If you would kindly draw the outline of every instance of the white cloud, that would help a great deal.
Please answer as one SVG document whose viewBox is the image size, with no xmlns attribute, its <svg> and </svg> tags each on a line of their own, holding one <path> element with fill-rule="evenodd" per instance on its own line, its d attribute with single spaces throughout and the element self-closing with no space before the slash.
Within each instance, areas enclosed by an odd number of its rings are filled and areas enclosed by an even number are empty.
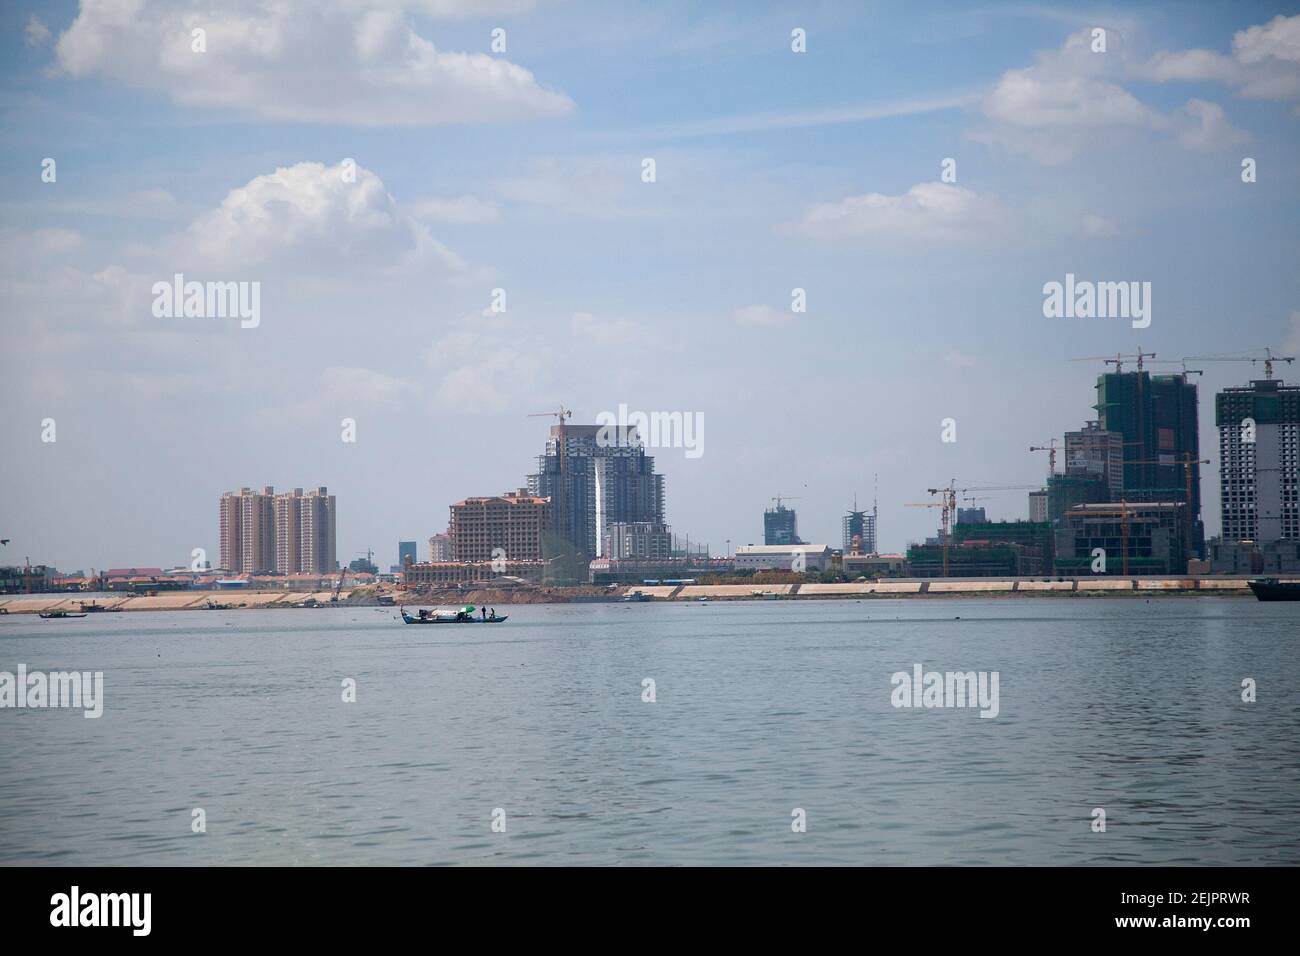
<svg viewBox="0 0 1300 956">
<path fill-rule="evenodd" d="M 37 230 L 29 235 L 27 240 L 30 249 L 43 256 L 50 255 L 60 255 L 77 250 L 83 245 L 83 239 L 77 231 L 60 228 L 47 228 Z M 16 233 L 8 230 L 8 241 L 17 241 Z"/>
<path fill-rule="evenodd" d="M 1032 66 L 1007 71 L 984 99 L 982 111 L 991 124 L 972 133 L 973 139 L 1023 154 L 1045 164 L 1062 163 L 1093 144 L 1114 145 L 1117 133 L 1161 126 L 1161 115 L 1147 107 L 1117 82 L 1128 60 L 1119 33 L 1110 31 L 1108 52 L 1095 54 L 1091 49 L 1091 30 L 1085 29 L 1070 35 L 1060 49 L 1038 53 Z"/>
<path fill-rule="evenodd" d="M 518 404 L 536 387 L 551 364 L 551 351 L 544 338 L 502 315 L 488 316 L 477 313 L 462 318 L 458 327 L 445 333 L 424 354 L 436 408 L 486 409 L 500 411 Z"/>
<path fill-rule="evenodd" d="M 456 198 L 422 200 L 411 205 L 411 212 L 417 218 L 426 222 L 453 224 L 483 224 L 500 222 L 502 215 L 500 206 L 493 202 L 479 199 L 471 195 L 464 195 Z"/>
<path fill-rule="evenodd" d="M 71 257 L 83 250 L 84 238 L 77 232 L 56 227 L 29 231 L 6 227 L 0 229 L 0 298 L 12 314 L 24 317 L 7 328 L 8 343 L 15 355 L 57 351 L 83 344 L 88 328 L 120 328 L 134 324 L 149 315 L 149 279 L 113 265 L 92 271 L 76 264 Z"/>
<path fill-rule="evenodd" d="M 43 46 L 50 41 L 52 35 L 49 29 L 40 18 L 32 13 L 24 29 L 26 45 L 33 47 Z"/>
<path fill-rule="evenodd" d="M 1218 80 L 1227 81 L 1236 75 L 1236 66 L 1231 58 L 1218 52 L 1202 49 L 1190 49 L 1176 52 L 1164 51 L 1156 54 L 1144 65 L 1138 68 L 1139 75 L 1157 82 L 1180 81 Z"/>
<path fill-rule="evenodd" d="M 599 319 L 589 312 L 577 312 L 571 316 L 571 330 L 576 337 L 607 346 L 639 346 L 647 344 L 651 341 L 651 337 L 642 325 L 627 319 Z"/>
<path fill-rule="evenodd" d="M 1221 149 L 1243 142 L 1249 137 L 1231 125 L 1220 106 L 1198 99 L 1190 99 L 1183 108 L 1183 114 L 1187 119 L 1179 133 L 1179 141 L 1188 148 L 1205 151 Z"/>
<path fill-rule="evenodd" d="M 1119 234 L 1120 230 L 1113 222 L 1099 215 L 1092 213 L 1087 213 L 1082 216 L 1079 226 L 1079 234 L 1085 238 L 1108 238 Z"/>
<path fill-rule="evenodd" d="M 273 264 L 327 274 L 336 269 L 355 271 L 406 271 L 426 269 L 447 273 L 463 271 L 465 265 L 454 253 L 432 238 L 427 228 L 401 209 L 375 173 L 357 165 L 354 183 L 345 181 L 343 164 L 328 167 L 319 162 L 304 162 L 263 175 L 231 191 L 218 207 L 197 218 L 189 228 L 189 243 L 203 265 L 215 268 Z"/>
<path fill-rule="evenodd" d="M 733 318 L 738 324 L 750 326 L 767 327 L 777 327 L 791 324 L 795 319 L 795 313 L 788 310 L 779 310 L 765 304 L 755 304 L 737 309 L 733 314 Z"/>
<path fill-rule="evenodd" d="M 1241 62 L 1247 64 L 1258 63 L 1270 58 L 1300 63 L 1300 15 L 1290 16 L 1278 15 L 1266 25 L 1251 27 L 1234 35 L 1234 56 Z"/>
<path fill-rule="evenodd" d="M 493 185 L 506 200 L 522 204 L 543 207 L 547 210 L 596 219 L 613 219 L 636 213 L 638 204 L 633 189 L 648 190 L 654 188 L 640 181 L 641 159 L 635 156 L 578 155 L 561 157 L 548 157 L 535 161 L 520 175 L 502 178 Z"/>
<path fill-rule="evenodd" d="M 1180 51 L 1162 51 L 1137 68 L 1136 75 L 1159 82 L 1181 81 L 1188 82 L 1207 81 L 1222 82 L 1235 87 L 1243 97 L 1262 99 L 1285 100 L 1300 97 L 1300 15 L 1290 16 L 1279 15 L 1266 24 L 1253 26 L 1234 35 L 1231 55 L 1204 49 L 1191 49 Z"/>
<path fill-rule="evenodd" d="M 1170 115 L 1145 105 L 1120 82 L 1132 78 L 1158 82 L 1185 81 L 1220 81 L 1238 86 L 1244 95 L 1284 98 L 1300 91 L 1300 72 L 1290 60 L 1300 58 L 1295 35 L 1300 18 L 1278 18 L 1265 27 L 1253 27 L 1235 36 L 1233 56 L 1206 49 L 1159 52 L 1143 62 L 1136 62 L 1114 30 L 1111 34 L 1111 46 L 1107 53 L 1091 53 L 1089 29 L 1074 33 L 1059 50 L 1040 53 L 1031 67 L 1007 71 L 984 100 L 982 111 L 991 124 L 972 133 L 976 141 L 997 145 L 1047 164 L 1065 162 L 1084 150 L 1101 147 L 1114 149 L 1122 138 L 1142 131 L 1175 136 L 1180 145 L 1193 150 L 1216 150 L 1245 141 L 1246 135 L 1231 125 L 1221 106 L 1195 97 Z"/>
<path fill-rule="evenodd" d="M 359 367 L 332 366 L 324 369 L 320 376 L 321 394 L 328 395 L 332 401 L 345 407 L 362 410 L 399 408 L 406 400 L 417 396 L 419 391 L 418 385 L 371 369 Z"/>
<path fill-rule="evenodd" d="M 978 362 L 975 357 L 953 350 L 951 350 L 944 354 L 944 361 L 949 367 L 957 369 L 974 367 Z"/>
<path fill-rule="evenodd" d="M 801 221 L 781 227 L 783 231 L 815 239 L 877 238 L 891 241 L 957 241 L 982 238 L 997 230 L 1005 217 L 1001 206 L 992 198 L 952 184 L 927 182 L 915 185 L 902 195 L 893 196 L 876 193 L 848 197 L 837 202 L 816 204 L 807 211 Z"/>
<path fill-rule="evenodd" d="M 442 51 L 413 30 L 406 17 L 407 6 L 434 17 L 477 13 L 472 3 L 452 2 L 403 3 L 398 0 L 283 0 L 277 3 L 231 0 L 216 7 L 191 0 L 134 0 L 130 2 L 83 2 L 77 18 L 59 37 L 55 48 L 59 68 L 75 77 L 100 76 L 132 87 L 162 91 L 182 105 L 226 108 L 276 120 L 347 123 L 362 126 L 400 126 L 511 121 L 563 115 L 574 108 L 568 96 L 541 87 L 531 72 L 496 55 Z M 191 37 L 193 29 L 206 30 L 206 52 L 194 52 Z"/>
</svg>

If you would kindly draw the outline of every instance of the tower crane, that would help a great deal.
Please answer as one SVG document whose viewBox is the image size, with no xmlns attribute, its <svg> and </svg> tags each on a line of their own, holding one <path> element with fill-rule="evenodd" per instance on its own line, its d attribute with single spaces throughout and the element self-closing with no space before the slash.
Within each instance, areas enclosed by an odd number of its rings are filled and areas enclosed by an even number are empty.
<svg viewBox="0 0 1300 956">
<path fill-rule="evenodd" d="M 1070 361 L 1101 361 L 1106 364 L 1113 364 L 1117 374 L 1122 372 L 1124 364 L 1135 361 L 1138 372 L 1144 371 L 1144 358 L 1155 358 L 1157 353 L 1145 353 L 1140 348 L 1136 353 L 1130 354 L 1116 353 L 1114 357 L 1102 356 L 1074 358 Z"/>
<path fill-rule="evenodd" d="M 1264 363 L 1265 378 L 1270 381 L 1273 376 L 1273 362 L 1284 362 L 1290 364 L 1296 361 L 1295 357 L 1275 355 L 1271 348 L 1265 347 L 1260 350 L 1265 353 L 1265 357 L 1253 356 L 1199 356 L 1189 357 L 1184 361 L 1201 361 L 1234 362 L 1248 361 L 1253 364 Z"/>
<path fill-rule="evenodd" d="M 951 479 L 948 486 L 927 489 L 928 494 L 941 496 L 940 501 L 921 503 L 905 503 L 905 507 L 928 507 L 941 509 L 941 538 L 943 550 L 943 577 L 949 577 L 949 554 L 950 528 L 957 511 L 957 497 L 969 491 L 978 492 L 1026 490 L 1038 490 L 1040 486 L 1032 485 L 973 486 L 965 488 L 956 488 L 955 479 Z"/>
<path fill-rule="evenodd" d="M 1049 477 L 1056 475 L 1055 466 L 1057 450 L 1056 438 L 1052 437 L 1046 446 L 1029 446 L 1030 452 L 1037 451 L 1047 451 L 1049 454 Z"/>
</svg>

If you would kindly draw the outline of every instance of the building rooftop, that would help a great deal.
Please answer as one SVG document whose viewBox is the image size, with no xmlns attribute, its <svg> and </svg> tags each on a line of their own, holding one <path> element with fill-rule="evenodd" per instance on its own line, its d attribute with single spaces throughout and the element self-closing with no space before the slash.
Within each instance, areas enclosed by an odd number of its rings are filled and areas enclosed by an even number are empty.
<svg viewBox="0 0 1300 956">
<path fill-rule="evenodd" d="M 830 545 L 806 543 L 805 544 L 744 546 L 738 547 L 736 553 L 752 555 L 773 554 L 783 554 L 791 552 L 792 550 L 809 551 L 830 550 Z"/>
</svg>

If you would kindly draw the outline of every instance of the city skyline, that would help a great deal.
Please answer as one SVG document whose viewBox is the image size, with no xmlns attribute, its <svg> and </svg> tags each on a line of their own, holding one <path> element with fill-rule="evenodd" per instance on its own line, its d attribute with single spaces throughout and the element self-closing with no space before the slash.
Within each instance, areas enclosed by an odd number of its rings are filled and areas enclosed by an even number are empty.
<svg viewBox="0 0 1300 956">
<path fill-rule="evenodd" d="M 285 557 L 286 546 L 284 520 L 273 508 L 281 498 L 302 494 L 302 487 L 285 494 L 275 494 L 273 485 L 267 485 L 259 492 L 253 491 L 254 486 L 245 486 L 238 492 L 223 492 L 222 502 L 233 495 L 246 494 L 267 498 L 266 511 L 266 520 L 268 524 L 266 548 L 269 556 L 269 565 L 264 561 L 257 562 L 257 571 L 244 566 L 248 559 L 232 564 L 228 562 L 226 557 L 229 547 L 224 529 L 227 517 L 222 513 L 221 527 L 216 536 L 217 547 L 209 552 L 221 557 L 211 566 L 237 573 L 295 573 L 300 570 L 309 571 L 322 570 L 313 564 L 296 563 Z M 1224 483 L 1217 456 L 1208 467 L 1199 468 L 1200 474 L 1194 487 L 1199 493 L 1202 510 L 1201 517 L 1207 530 L 1205 538 L 1218 537 L 1221 524 L 1221 507 L 1219 487 Z M 987 497 L 980 497 L 985 503 L 980 510 L 991 511 L 990 520 L 1033 520 L 1023 491 L 1003 491 L 997 488 L 986 489 L 974 488 Z M 1094 436 L 1099 423 L 1095 420 L 1082 422 L 1081 427 L 1076 429 L 1062 428 L 1058 433 L 1064 441 L 1056 450 L 1060 458 L 1056 473 L 1061 479 L 1072 473 L 1068 456 L 1073 448 L 1076 454 L 1082 454 L 1078 449 L 1093 450 L 1097 440 Z M 848 515 L 854 513 L 850 507 L 836 512 L 836 521 L 841 526 L 838 534 L 815 535 L 810 537 L 800 536 L 801 542 L 811 544 L 829 544 L 835 548 L 842 543 Z M 727 536 L 732 544 L 732 551 L 728 552 L 725 547 L 715 547 L 713 542 L 696 541 L 709 547 L 713 555 L 731 556 L 741 545 L 760 545 L 765 543 L 765 529 L 761 528 L 751 541 L 745 534 Z M 1245 393 L 1250 394 L 1256 391 L 1255 383 L 1265 380 L 1252 376 L 1245 384 L 1226 386 L 1223 391 L 1214 393 L 1213 400 L 1215 405 L 1221 405 L 1225 395 Z M 54 561 L 33 561 L 33 564 L 44 564 L 64 570 L 74 568 L 103 568 L 124 564 L 123 560 L 116 559 L 102 564 L 67 562 L 60 564 Z M 927 528 L 918 536 L 910 538 L 897 548 L 876 546 L 879 553 L 903 553 L 908 545 L 920 543 L 933 538 L 933 528 Z M 579 436 L 578 441 L 590 439 L 587 444 L 592 444 L 599 426 L 578 424 L 567 426 Z M 1216 424 L 1215 415 L 1208 417 L 1208 426 L 1213 438 L 1212 448 L 1219 448 L 1223 441 L 1221 425 Z M 363 556 L 371 549 L 368 545 L 355 554 L 349 553 L 335 554 L 335 561 L 339 567 L 344 567 L 358 554 Z M 447 523 L 427 535 L 422 528 L 411 531 L 418 540 L 427 540 L 432 537 L 444 534 L 451 525 Z M 1298 386 L 1288 385 L 1283 378 L 1273 378 L 1271 387 L 1280 389 L 1287 394 Z M 467 500 L 486 500 L 500 495 L 467 495 L 461 501 L 449 504 L 453 510 Z M 1197 392 L 1197 408 L 1199 413 L 1202 403 L 1196 381 L 1187 378 L 1186 385 Z M 627 432 L 632 436 L 626 444 L 634 448 L 641 447 L 634 428 Z M 555 437 L 555 426 L 548 430 L 548 446 L 554 451 Z M 180 567 L 190 564 L 189 559 L 169 564 L 165 562 L 157 566 L 164 567 Z M 770 517 L 773 513 L 770 505 L 777 497 L 773 496 L 764 508 L 764 517 Z M 1207 427 L 1207 416 L 1199 415 L 1198 427 L 1203 432 Z M 308 497 L 325 494 L 326 485 L 308 492 Z M 871 539 L 875 539 L 875 523 L 870 514 L 866 513 L 872 528 Z M 1112 376 L 1103 375 L 1098 377 L 1094 387 L 1100 388 L 1102 381 Z M 333 519 L 333 503 L 335 496 L 331 494 L 329 498 L 331 523 Z M 814 509 L 819 512 L 830 510 L 828 503 L 822 502 L 821 507 Z M 539 476 L 535 474 L 523 479 L 535 484 Z M 520 487 L 517 492 L 505 493 L 507 497 L 520 493 L 526 493 L 527 489 Z M 1180 380 L 1187 376 L 1171 372 L 1165 374 Z M 1286 529 L 1288 536 L 1294 532 L 1291 526 L 1293 519 L 1289 519 Z M 799 507 L 785 509 L 791 515 L 801 512 Z M 154 566 L 149 562 L 135 561 L 138 566 Z M 1214 501 L 1213 511 L 1209 511 L 1205 501 Z M 1042 487 L 1045 492 L 1049 485 L 1044 475 Z M 373 552 L 378 556 L 384 555 L 382 544 L 380 549 Z M 632 524 L 654 524 L 654 522 L 641 522 L 633 521 Z M 762 524 L 761 520 L 751 521 L 751 524 Z M 1117 453 L 1123 458 L 1122 445 Z M 788 498 L 783 495 L 781 507 Z M 904 513 L 904 508 L 898 507 L 898 513 Z M 646 456 L 647 460 L 653 463 L 652 456 Z M 666 517 L 664 513 L 660 511 L 660 518 Z M 374 537 L 361 534 L 362 538 Z M 546 457 L 541 456 L 536 460 L 540 461 Z M 1161 373 L 1152 373 L 1153 378 Z M 1292 452 L 1289 444 L 1286 451 Z M 1232 513 L 1238 513 L 1235 506 Z M 601 537 L 608 538 L 608 532 Z M 665 526 L 671 522 L 663 521 Z M 281 570 L 282 566 L 290 570 Z M 1240 447 L 1240 440 L 1235 444 Z M 1210 528 L 1216 529 L 1211 534 Z"/>
<path fill-rule="evenodd" d="M 706 453 L 649 449 L 672 492 L 671 525 L 714 549 L 762 539 L 756 515 L 776 493 L 798 494 L 801 537 L 837 543 L 842 513 L 878 474 L 882 552 L 934 533 L 929 514 L 901 506 L 948 479 L 1002 486 L 1041 482 L 1047 468 L 1025 448 L 1087 421 L 1098 365 L 1070 359 L 1146 349 L 1166 358 L 1300 347 L 1300 296 L 1291 280 L 1300 247 L 1295 14 L 1254 2 L 1223 9 L 1148 3 L 1115 13 L 939 6 L 922 32 L 903 8 L 789 10 L 722 4 L 703 14 L 675 5 L 614 25 L 592 4 L 542 4 L 396 12 L 380 45 L 411 34 L 447 50 L 487 56 L 491 29 L 506 28 L 513 88 L 475 88 L 468 112 L 437 96 L 389 99 L 376 115 L 301 83 L 286 84 L 323 22 L 310 11 L 291 26 L 251 7 L 250 20 L 294 41 L 255 66 L 265 102 L 196 74 L 140 70 L 168 17 L 110 24 L 96 10 L 53 4 L 0 13 L 8 102 L 0 154 L 17 174 L 0 185 L 6 330 L 1 437 L 16 463 L 0 477 L 0 499 L 25 503 L 6 516 L 4 561 L 39 560 L 65 567 L 187 563 L 194 547 L 217 551 L 204 501 L 250 480 L 289 484 L 311 474 L 348 503 L 338 557 L 441 530 L 446 503 L 519 485 L 537 437 L 528 415 L 562 401 L 588 422 L 621 406 L 701 415 L 710 424 Z M 179 274 L 197 282 L 259 282 L 259 321 L 160 317 L 151 290 Z M 1067 278 L 1151 284 L 1146 318 L 1046 318 L 1043 287 Z M 1204 397 L 1261 376 L 1249 365 L 1204 365 Z M 1219 530 L 1217 469 L 1207 465 L 1201 488 L 1208 535 Z M 115 503 L 90 522 L 65 502 L 101 500 L 106 488 Z M 993 518 L 1022 515 L 1020 495 L 985 502 Z M 1201 415 L 1199 447 L 1218 448 L 1213 424 Z M 365 68 L 340 55 L 348 76 L 365 86 Z M 807 53 L 791 51 L 792 28 L 807 31 Z M 1088 49 L 1096 28 L 1108 30 L 1105 53 Z M 57 161 L 57 179 L 43 182 L 43 159 Z M 45 420 L 57 423 L 57 442 L 42 442 Z M 643 181 L 643 159 L 655 159 L 656 181 Z M 230 63 L 219 43 L 202 62 Z M 957 441 L 939 438 L 951 417 Z"/>
</svg>

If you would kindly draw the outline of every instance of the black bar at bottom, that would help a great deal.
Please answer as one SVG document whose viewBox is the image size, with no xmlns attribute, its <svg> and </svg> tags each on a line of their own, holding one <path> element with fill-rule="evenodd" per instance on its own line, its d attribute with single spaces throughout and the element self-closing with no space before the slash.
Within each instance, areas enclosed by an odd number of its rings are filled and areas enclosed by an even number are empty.
<svg viewBox="0 0 1300 956">
<path fill-rule="evenodd" d="M 513 933 L 552 935 L 561 921 L 583 932 L 601 927 L 633 933 L 652 932 L 665 921 L 702 920 L 702 927 L 741 938 L 766 934 L 774 920 L 793 932 L 803 920 L 815 921 L 817 935 L 840 924 L 859 939 L 938 937 L 955 943 L 968 928 L 989 941 L 1048 933 L 1065 938 L 1203 939 L 1227 943 L 1260 930 L 1283 930 L 1296 870 L 1287 868 L 927 869 L 905 868 L 819 869 L 468 869 L 101 868 L 2 869 L 6 938 L 77 936 L 83 942 L 93 938 L 207 943 L 260 941 L 339 942 L 341 931 L 362 929 L 372 942 L 438 926 L 443 933 L 488 932 L 494 944 Z"/>
</svg>

